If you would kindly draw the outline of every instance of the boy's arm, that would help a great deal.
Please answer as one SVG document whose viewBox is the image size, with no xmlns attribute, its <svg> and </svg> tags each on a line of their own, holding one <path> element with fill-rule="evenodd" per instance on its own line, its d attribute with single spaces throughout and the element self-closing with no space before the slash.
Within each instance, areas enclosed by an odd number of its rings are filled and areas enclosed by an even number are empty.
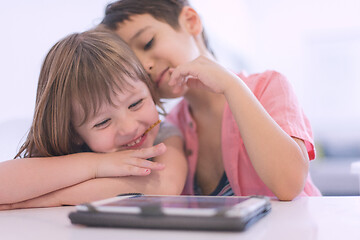
<svg viewBox="0 0 360 240">
<path fill-rule="evenodd" d="M 159 170 L 163 169 L 163 165 L 144 160 L 148 158 L 160 155 L 166 151 L 166 147 L 160 143 L 159 145 L 148 148 L 137 150 L 132 150 L 110 153 L 82 153 L 53 157 L 14 159 L 0 163 L 0 204 L 19 202 L 30 199 L 70 186 L 98 177 L 110 177 L 136 175 L 144 176 L 150 173 L 149 169 Z"/>
<path fill-rule="evenodd" d="M 134 176 L 111 178 L 104 178 L 92 179 L 79 184 L 61 189 L 36 198 L 21 202 L 12 204 L 0 205 L 0 210 L 21 208 L 42 207 L 51 207 L 65 205 L 74 205 L 86 202 L 94 201 L 115 196 L 119 194 L 126 193 L 139 192 L 145 194 L 170 195 L 180 195 L 185 183 L 187 172 L 187 165 L 183 149 L 183 143 L 180 137 L 175 136 L 169 138 L 164 141 L 166 145 L 167 149 L 166 153 L 160 156 L 156 157 L 155 161 L 164 163 L 166 166 L 164 170 L 160 171 L 153 171 L 150 175 L 142 177 Z"/>
<path fill-rule="evenodd" d="M 246 149 L 254 168 L 262 180 L 277 197 L 281 200 L 291 200 L 301 193 L 304 187 L 308 173 L 309 159 L 305 144 L 302 140 L 289 136 L 272 118 L 266 111 L 257 99 L 240 78 L 234 78 L 233 84 L 223 92 L 234 116 L 242 136 Z"/>
<path fill-rule="evenodd" d="M 169 84 L 171 86 L 180 86 L 180 88 L 174 87 L 175 92 L 181 88 L 181 84 L 186 84 L 190 87 L 205 89 L 224 95 L 234 116 L 245 145 L 247 152 L 256 171 L 262 180 L 280 200 L 290 200 L 297 196 L 303 190 L 308 172 L 308 156 L 304 142 L 302 140 L 290 137 L 271 117 L 243 81 L 237 76 L 210 59 L 202 56 L 193 61 L 178 67 L 173 71 Z M 193 76 L 193 78 L 187 78 L 187 76 Z"/>
<path fill-rule="evenodd" d="M 253 94 L 239 78 L 233 85 L 224 92 L 230 108 L 234 116 L 242 136 L 246 149 L 254 168 L 262 180 L 277 197 L 281 200 L 291 200 L 301 193 L 304 188 L 308 173 L 309 159 L 305 144 L 302 140 L 291 137 L 273 120 Z"/>
</svg>

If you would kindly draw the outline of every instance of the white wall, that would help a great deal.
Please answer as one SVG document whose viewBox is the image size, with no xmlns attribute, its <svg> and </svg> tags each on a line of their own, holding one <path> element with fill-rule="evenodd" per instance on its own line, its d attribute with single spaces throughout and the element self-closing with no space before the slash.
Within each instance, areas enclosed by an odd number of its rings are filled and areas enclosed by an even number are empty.
<svg viewBox="0 0 360 240">
<path fill-rule="evenodd" d="M 6 121 L 15 118 L 31 118 L 34 109 L 37 80 L 40 70 L 42 62 L 49 49 L 61 38 L 73 32 L 82 31 L 92 27 L 101 20 L 107 0 L 30 0 L 8 1 L 2 0 L 0 11 L 1 34 L 0 43 L 0 65 L 1 69 L 0 108 L 1 109 L 0 122 Z"/>
<path fill-rule="evenodd" d="M 192 0 L 202 16 L 213 41 L 214 48 L 218 48 L 225 63 L 231 68 L 237 71 L 244 67 L 249 73 L 273 69 L 285 74 L 294 87 L 304 109 L 311 121 L 315 134 L 315 140 L 332 142 L 332 145 L 355 143 L 360 150 L 360 23 L 360 0 L 300 0 L 296 1 L 278 0 L 266 1 L 260 0 L 226 1 L 211 1 L 206 4 L 201 0 Z M 237 67 L 234 60 L 238 57 Z M 231 57 L 225 57 L 225 53 Z"/>
<path fill-rule="evenodd" d="M 244 69 L 251 73 L 272 69 L 279 71 L 286 75 L 295 88 L 302 104 L 313 125 L 317 138 L 356 140 L 360 138 L 360 99 L 359 95 L 360 87 L 360 0 L 307 0 L 297 1 L 275 0 L 270 1 L 256 0 L 192 0 L 193 5 L 201 15 L 213 46 L 220 60 L 231 69 L 238 71 Z M 8 1 L 0 0 L 0 21 L 1 25 L 0 52 L 0 77 L 1 81 L 0 96 L 0 124 L 18 119 L 31 119 L 33 113 L 37 80 L 43 58 L 54 43 L 69 33 L 86 30 L 96 25 L 102 17 L 107 0 L 30 0 Z M 1 138 L 5 134 L 0 131 Z"/>
<path fill-rule="evenodd" d="M 20 142 L 23 138 L 30 124 L 34 109 L 37 81 L 43 59 L 53 44 L 54 44 L 60 39 L 73 32 L 83 31 L 96 25 L 102 19 L 103 15 L 104 9 L 109 0 L 33 0 L 29 1 L 25 0 L 12 1 L 0 0 L 0 22 L 1 26 L 0 49 L 0 77 L 1 81 L 0 94 L 0 161 L 13 158 L 17 151 Z"/>
</svg>

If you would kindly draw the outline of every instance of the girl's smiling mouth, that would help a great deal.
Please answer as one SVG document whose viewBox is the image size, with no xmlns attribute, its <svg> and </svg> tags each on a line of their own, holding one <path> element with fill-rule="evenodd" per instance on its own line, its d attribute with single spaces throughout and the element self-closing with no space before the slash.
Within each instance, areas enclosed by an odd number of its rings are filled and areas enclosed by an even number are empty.
<svg viewBox="0 0 360 240">
<path fill-rule="evenodd" d="M 146 139 L 147 133 L 151 130 L 162 121 L 160 120 L 159 120 L 153 124 L 139 137 L 133 141 L 129 143 L 123 145 L 121 146 L 128 149 L 139 148 L 141 146 Z"/>
<path fill-rule="evenodd" d="M 137 148 L 141 146 L 145 140 L 146 138 L 145 133 L 138 138 L 131 142 L 127 144 L 125 144 L 121 147 L 130 148 Z"/>
<path fill-rule="evenodd" d="M 162 121 L 160 119 L 157 121 L 148 128 L 144 133 L 145 135 L 147 133 Z"/>
</svg>

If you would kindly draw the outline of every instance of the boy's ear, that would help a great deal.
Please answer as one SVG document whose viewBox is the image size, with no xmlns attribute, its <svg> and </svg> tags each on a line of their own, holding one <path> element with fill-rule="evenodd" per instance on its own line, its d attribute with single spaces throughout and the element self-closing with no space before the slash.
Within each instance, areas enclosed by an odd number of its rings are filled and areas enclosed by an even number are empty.
<svg viewBox="0 0 360 240">
<path fill-rule="evenodd" d="M 179 16 L 179 22 L 186 30 L 186 31 L 195 36 L 201 34 L 203 30 L 202 23 L 200 17 L 196 11 L 192 8 L 188 6 L 185 6 L 182 10 Z"/>
</svg>

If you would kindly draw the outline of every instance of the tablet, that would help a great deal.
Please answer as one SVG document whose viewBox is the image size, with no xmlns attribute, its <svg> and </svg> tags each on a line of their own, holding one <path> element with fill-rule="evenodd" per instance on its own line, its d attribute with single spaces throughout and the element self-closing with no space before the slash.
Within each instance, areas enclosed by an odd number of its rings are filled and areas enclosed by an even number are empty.
<svg viewBox="0 0 360 240">
<path fill-rule="evenodd" d="M 243 231 L 267 214 L 271 208 L 269 198 L 260 196 L 252 197 L 247 197 L 231 196 L 227 197 L 217 196 L 169 196 L 141 195 L 134 195 L 120 196 L 104 200 L 76 206 L 76 211 L 69 214 L 69 218 L 73 224 L 79 224 L 88 226 L 105 227 L 147 228 L 166 229 L 210 230 L 231 231 Z"/>
</svg>

